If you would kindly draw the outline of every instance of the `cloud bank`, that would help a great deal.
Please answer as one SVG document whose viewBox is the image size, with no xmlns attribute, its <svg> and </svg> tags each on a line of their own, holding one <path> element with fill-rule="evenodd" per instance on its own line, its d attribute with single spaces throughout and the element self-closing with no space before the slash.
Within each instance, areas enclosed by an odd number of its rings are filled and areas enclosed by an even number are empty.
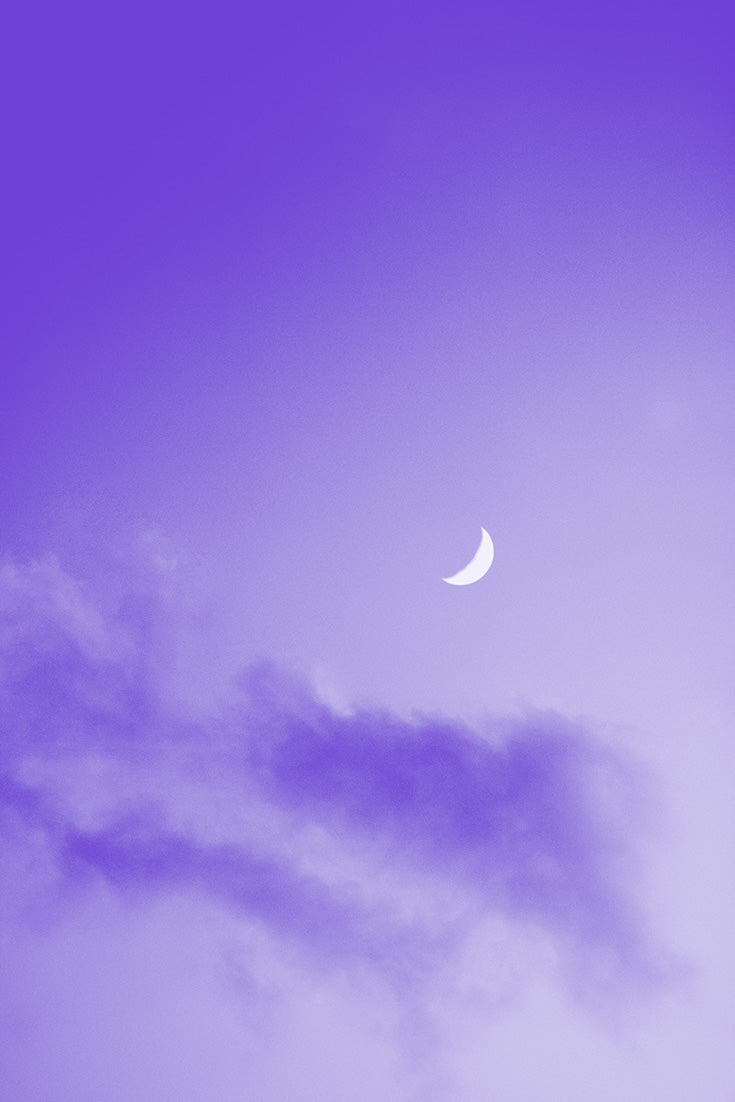
<svg viewBox="0 0 735 1102">
<path fill-rule="evenodd" d="M 242 671 L 227 701 L 205 712 L 187 708 L 166 683 L 161 643 L 151 625 L 165 623 L 167 604 L 160 595 L 127 594 L 114 609 L 103 610 L 81 585 L 50 560 L 24 568 L 6 560 L 0 570 L 0 831 L 12 921 L 23 922 L 42 905 L 50 914 L 60 899 L 80 906 L 87 893 L 102 889 L 136 907 L 169 898 L 213 905 L 316 969 L 369 972 L 394 989 L 410 990 L 440 974 L 447 978 L 472 932 L 484 922 L 503 922 L 547 943 L 576 993 L 595 997 L 648 988 L 663 977 L 661 958 L 636 900 L 637 836 L 645 811 L 644 775 L 584 726 L 549 711 L 490 721 L 477 730 L 463 721 L 417 713 L 408 718 L 375 707 L 336 711 L 302 677 L 265 660 Z"/>
</svg>

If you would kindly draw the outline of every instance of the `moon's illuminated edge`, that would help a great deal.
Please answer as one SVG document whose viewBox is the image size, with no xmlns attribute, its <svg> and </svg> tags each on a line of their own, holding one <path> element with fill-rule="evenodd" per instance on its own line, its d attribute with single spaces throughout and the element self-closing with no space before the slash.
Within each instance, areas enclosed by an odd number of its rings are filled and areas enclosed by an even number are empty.
<svg viewBox="0 0 735 1102">
<path fill-rule="evenodd" d="M 452 576 L 441 579 L 447 583 L 453 585 L 467 585 L 476 582 L 486 574 L 492 563 L 494 556 L 494 548 L 492 540 L 486 530 L 482 528 L 481 542 L 474 556 L 466 566 Z"/>
</svg>

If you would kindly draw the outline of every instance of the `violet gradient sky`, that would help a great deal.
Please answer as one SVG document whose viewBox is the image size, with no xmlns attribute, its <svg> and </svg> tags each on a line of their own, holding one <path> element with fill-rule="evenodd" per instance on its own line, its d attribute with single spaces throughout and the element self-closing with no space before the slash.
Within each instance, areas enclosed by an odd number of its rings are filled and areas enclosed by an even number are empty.
<svg viewBox="0 0 735 1102">
<path fill-rule="evenodd" d="M 397 3 L 17 6 L 2 34 L 4 269 L 0 419 L 0 871 L 0 1095 L 4 1102 L 673 1102 L 732 1102 L 735 1078 L 735 803 L 735 562 L 734 11 L 723 3 Z M 464 589 L 442 584 L 474 551 L 485 525 L 497 551 L 487 578 Z"/>
</svg>

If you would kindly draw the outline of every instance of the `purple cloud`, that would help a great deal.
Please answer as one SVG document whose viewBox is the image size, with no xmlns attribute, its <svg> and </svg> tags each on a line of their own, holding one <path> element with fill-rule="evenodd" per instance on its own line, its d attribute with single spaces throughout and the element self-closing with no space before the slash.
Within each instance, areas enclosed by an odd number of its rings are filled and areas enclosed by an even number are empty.
<svg viewBox="0 0 735 1102">
<path fill-rule="evenodd" d="M 266 666 L 250 673 L 251 690 L 260 710 L 246 757 L 271 798 L 307 820 L 318 820 L 339 836 L 357 834 L 377 847 L 383 859 L 470 887 L 486 907 L 537 923 L 585 951 L 611 955 L 622 974 L 642 976 L 656 972 L 634 902 L 626 892 L 622 872 L 633 849 L 635 827 L 641 825 L 643 778 L 590 731 L 551 712 L 533 714 L 478 733 L 464 723 L 445 718 L 419 717 L 409 721 L 376 709 L 341 716 L 309 696 L 305 685 L 299 707 L 293 680 Z M 283 710 L 280 699 L 291 701 Z"/>
<path fill-rule="evenodd" d="M 7 819 L 47 838 L 57 884 L 82 886 L 96 879 L 125 896 L 187 895 L 212 901 L 331 966 L 364 961 L 392 980 L 441 965 L 471 925 L 489 915 L 541 931 L 559 950 L 567 968 L 607 982 L 646 985 L 662 972 L 629 878 L 643 793 L 639 772 L 584 726 L 549 712 L 489 723 L 481 731 L 452 718 L 417 715 L 410 720 L 377 708 L 338 713 L 319 698 L 306 682 L 266 661 L 241 675 L 235 705 L 203 720 L 174 707 L 158 681 L 148 633 L 128 611 L 105 616 L 55 564 L 23 570 L 5 563 L 2 576 L 2 805 Z"/>
</svg>

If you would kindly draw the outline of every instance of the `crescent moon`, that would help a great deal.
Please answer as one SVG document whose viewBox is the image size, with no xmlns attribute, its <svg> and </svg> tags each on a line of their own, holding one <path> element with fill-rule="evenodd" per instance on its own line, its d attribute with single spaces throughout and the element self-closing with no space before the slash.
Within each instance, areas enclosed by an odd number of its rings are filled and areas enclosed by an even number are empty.
<svg viewBox="0 0 735 1102">
<path fill-rule="evenodd" d="M 494 556 L 494 548 L 492 540 L 486 530 L 482 528 L 481 542 L 475 554 L 469 563 L 462 569 L 453 575 L 442 580 L 453 585 L 467 585 L 476 582 L 486 574 L 492 563 Z"/>
</svg>

